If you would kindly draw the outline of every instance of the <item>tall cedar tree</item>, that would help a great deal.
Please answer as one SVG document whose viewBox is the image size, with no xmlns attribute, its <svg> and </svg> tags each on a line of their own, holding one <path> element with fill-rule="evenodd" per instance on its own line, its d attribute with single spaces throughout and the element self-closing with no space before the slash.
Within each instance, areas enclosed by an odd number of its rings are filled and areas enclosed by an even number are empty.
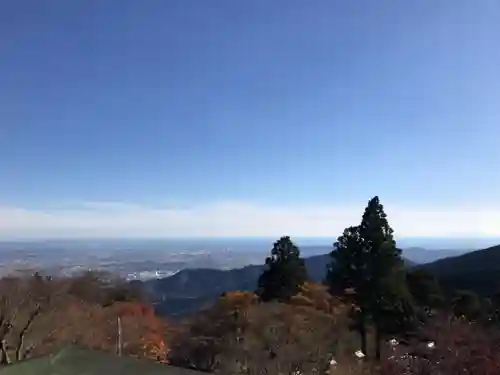
<svg viewBox="0 0 500 375">
<path fill-rule="evenodd" d="M 332 295 L 342 295 L 357 307 L 352 313 L 355 329 L 359 332 L 361 343 L 361 351 L 367 354 L 367 346 L 366 331 L 369 307 L 366 303 L 369 296 L 368 291 L 369 287 L 368 283 L 366 254 L 360 238 L 359 226 L 352 226 L 345 229 L 343 233 L 334 244 L 334 249 L 330 254 L 332 261 L 328 268 L 327 277 L 327 284 Z"/>
<path fill-rule="evenodd" d="M 355 318 L 355 325 L 360 335 L 361 341 L 361 350 L 366 354 L 366 328 L 369 321 L 373 322 L 375 329 L 375 357 L 380 360 L 382 335 L 397 327 L 402 330 L 406 328 L 412 320 L 412 302 L 405 283 L 401 251 L 396 246 L 393 236 L 393 230 L 389 225 L 382 205 L 377 196 L 370 200 L 366 208 L 359 226 L 347 228 L 334 245 L 334 249 L 331 254 L 332 262 L 329 268 L 327 279 L 331 292 L 339 292 L 350 298 L 356 307 Z M 355 293 L 345 293 L 352 288 Z"/>
<path fill-rule="evenodd" d="M 267 269 L 259 276 L 257 294 L 264 302 L 275 300 L 285 302 L 298 293 L 301 285 L 308 280 L 307 271 L 305 267 L 304 261 L 300 256 L 300 250 L 291 240 L 289 236 L 284 236 L 275 242 L 270 256 L 266 258 L 266 262 Z"/>
<path fill-rule="evenodd" d="M 400 321 L 407 321 L 412 312 L 404 277 L 404 265 L 401 256 L 401 250 L 397 248 L 393 235 L 393 231 L 388 222 L 383 206 L 380 202 L 377 195 L 369 201 L 362 218 L 360 226 L 360 234 L 365 252 L 368 254 L 367 263 L 370 291 L 368 301 L 375 329 L 376 358 L 380 360 L 382 334 L 389 325 L 387 317 L 391 315 L 395 315 L 393 319 Z M 397 308 L 396 302 L 401 301 L 404 308 Z M 389 312 L 397 312 L 397 314 L 389 314 Z"/>
</svg>

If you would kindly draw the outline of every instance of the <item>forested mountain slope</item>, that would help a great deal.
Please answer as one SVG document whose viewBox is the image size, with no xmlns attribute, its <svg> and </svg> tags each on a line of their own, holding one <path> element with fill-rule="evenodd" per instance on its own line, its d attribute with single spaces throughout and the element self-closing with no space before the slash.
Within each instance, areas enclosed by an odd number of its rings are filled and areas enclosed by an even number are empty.
<svg viewBox="0 0 500 375">
<path fill-rule="evenodd" d="M 171 316 L 179 316 L 195 312 L 205 305 L 214 302 L 223 292 L 238 291 L 254 291 L 257 286 L 257 281 L 265 266 L 261 265 L 252 265 L 241 268 L 229 270 L 205 269 L 185 269 L 170 277 L 145 281 L 144 286 L 155 301 L 156 308 L 159 313 Z M 309 277 L 315 282 L 322 282 L 326 274 L 327 265 L 331 260 L 328 254 L 323 254 L 304 258 Z M 414 266 L 412 262 L 406 260 L 407 265 Z"/>
<path fill-rule="evenodd" d="M 471 252 L 458 256 L 451 257 L 431 262 L 417 267 L 437 276 L 443 286 L 447 288 L 472 290 L 479 294 L 485 296 L 500 292 L 500 245 L 491 247 Z"/>
</svg>

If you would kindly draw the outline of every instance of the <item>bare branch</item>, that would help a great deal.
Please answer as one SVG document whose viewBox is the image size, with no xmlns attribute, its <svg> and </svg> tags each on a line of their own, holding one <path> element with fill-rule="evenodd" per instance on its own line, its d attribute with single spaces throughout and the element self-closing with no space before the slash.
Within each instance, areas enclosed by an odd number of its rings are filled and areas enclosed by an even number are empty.
<svg viewBox="0 0 500 375">
<path fill-rule="evenodd" d="M 23 352 L 22 352 L 24 344 L 24 340 L 26 332 L 29 330 L 33 323 L 36 317 L 41 313 L 42 309 L 40 304 L 37 304 L 35 309 L 30 315 L 25 325 L 21 330 L 19 334 L 19 339 L 18 344 L 16 350 L 16 360 L 19 361 L 23 359 Z"/>
</svg>

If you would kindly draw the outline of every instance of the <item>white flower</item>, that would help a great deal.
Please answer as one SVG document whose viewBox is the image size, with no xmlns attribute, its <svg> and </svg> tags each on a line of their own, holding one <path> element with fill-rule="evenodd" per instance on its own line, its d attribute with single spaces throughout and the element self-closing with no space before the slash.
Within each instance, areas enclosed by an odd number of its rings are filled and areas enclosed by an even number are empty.
<svg viewBox="0 0 500 375">
<path fill-rule="evenodd" d="M 333 366 L 337 365 L 337 361 L 336 360 L 332 358 L 329 363 L 332 367 Z"/>
<path fill-rule="evenodd" d="M 399 344 L 399 343 L 396 339 L 392 339 L 389 341 L 390 345 L 395 346 Z"/>
<path fill-rule="evenodd" d="M 432 341 L 427 343 L 427 347 L 431 349 L 435 347 L 435 342 Z"/>
</svg>

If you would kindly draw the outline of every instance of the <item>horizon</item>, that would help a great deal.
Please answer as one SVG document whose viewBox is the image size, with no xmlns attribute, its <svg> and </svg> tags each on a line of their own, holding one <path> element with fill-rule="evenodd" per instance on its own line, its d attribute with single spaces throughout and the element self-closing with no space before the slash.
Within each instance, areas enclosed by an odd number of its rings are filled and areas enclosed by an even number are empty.
<svg viewBox="0 0 500 375">
<path fill-rule="evenodd" d="M 338 237 L 346 227 L 359 223 L 366 203 L 361 201 L 357 206 L 293 206 L 279 207 L 271 205 L 242 204 L 241 202 L 225 202 L 196 206 L 149 207 L 125 203 L 93 202 L 82 204 L 72 204 L 62 208 L 57 206 L 29 210 L 14 207 L 0 208 L 0 238 L 67 238 L 132 237 L 140 238 L 161 237 L 278 237 L 286 234 L 295 237 Z M 397 237 L 492 237 L 499 236 L 497 224 L 500 220 L 500 212 L 480 208 L 457 210 L 419 207 L 415 208 L 401 208 L 389 204 L 382 198 L 386 213 Z"/>
<path fill-rule="evenodd" d="M 8 239 L 0 238 L 0 246 L 7 246 L 12 244 L 19 245 L 68 245 L 72 246 L 93 245 L 97 244 L 103 246 L 107 244 L 114 245 L 146 244 L 157 243 L 173 246 L 184 246 L 188 244 L 191 246 L 219 245 L 221 248 L 244 245 L 263 246 L 270 246 L 278 239 L 275 237 L 190 237 L 186 238 L 180 237 L 157 237 L 143 238 L 109 237 L 107 238 L 28 238 Z M 495 246 L 500 244 L 500 236 L 498 237 L 403 237 L 396 238 L 397 246 L 403 249 L 420 248 L 427 250 L 463 250 L 472 251 Z M 292 239 L 300 248 L 323 247 L 331 247 L 336 239 L 329 237 L 292 237 Z"/>
<path fill-rule="evenodd" d="M 358 223 L 368 200 L 378 194 L 397 237 L 500 238 L 499 169 L 500 77 L 496 72 L 500 62 L 496 36 L 500 35 L 500 9 L 495 3 L 450 0 L 414 2 L 317 0 L 314 6 L 300 2 L 255 0 L 251 2 L 170 0 L 90 2 L 86 0 L 51 2 L 23 0 L 0 3 L 0 33 L 10 36 L 1 40 L 0 84 L 0 238 L 183 237 L 277 237 L 287 234 L 293 237 L 338 237 L 345 227 Z"/>
</svg>

